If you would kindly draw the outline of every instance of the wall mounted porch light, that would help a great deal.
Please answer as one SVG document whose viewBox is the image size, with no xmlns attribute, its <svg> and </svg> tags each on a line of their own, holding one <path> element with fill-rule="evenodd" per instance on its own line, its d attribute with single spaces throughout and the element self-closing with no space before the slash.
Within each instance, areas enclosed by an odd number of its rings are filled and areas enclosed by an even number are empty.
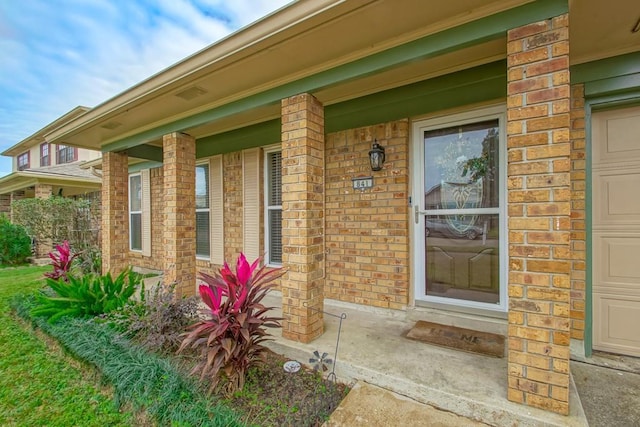
<svg viewBox="0 0 640 427">
<path fill-rule="evenodd" d="M 375 139 L 371 149 L 368 154 L 369 154 L 371 170 L 374 171 L 378 171 L 382 170 L 382 167 L 385 161 L 385 149 L 377 143 L 377 139 Z"/>
</svg>

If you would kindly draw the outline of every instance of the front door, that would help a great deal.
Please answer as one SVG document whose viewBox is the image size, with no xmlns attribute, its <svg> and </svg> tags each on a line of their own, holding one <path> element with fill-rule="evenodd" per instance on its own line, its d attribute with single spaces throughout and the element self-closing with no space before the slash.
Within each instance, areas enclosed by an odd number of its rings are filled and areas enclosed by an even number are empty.
<svg viewBox="0 0 640 427">
<path fill-rule="evenodd" d="M 459 115 L 442 120 L 435 119 L 416 123 L 414 127 L 415 149 L 417 176 L 414 197 L 414 224 L 416 247 L 416 266 L 421 266 L 416 273 L 415 295 L 417 300 L 466 307 L 506 311 L 502 272 L 504 248 L 502 188 L 502 175 L 501 158 L 503 150 L 502 113 L 497 108 L 479 113 Z"/>
<path fill-rule="evenodd" d="M 592 257 L 593 349 L 636 356 L 640 356 L 640 251 L 640 106 L 622 109 L 597 112 L 592 115 Z"/>
</svg>

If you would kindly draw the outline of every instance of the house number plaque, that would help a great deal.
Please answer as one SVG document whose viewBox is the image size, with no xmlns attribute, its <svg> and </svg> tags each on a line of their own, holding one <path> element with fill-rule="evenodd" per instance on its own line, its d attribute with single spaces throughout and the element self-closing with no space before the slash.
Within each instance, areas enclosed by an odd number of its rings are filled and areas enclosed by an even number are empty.
<svg viewBox="0 0 640 427">
<path fill-rule="evenodd" d="M 373 186 L 373 177 L 369 176 L 371 177 L 352 178 L 353 189 L 356 190 L 363 190 L 374 187 Z"/>
</svg>

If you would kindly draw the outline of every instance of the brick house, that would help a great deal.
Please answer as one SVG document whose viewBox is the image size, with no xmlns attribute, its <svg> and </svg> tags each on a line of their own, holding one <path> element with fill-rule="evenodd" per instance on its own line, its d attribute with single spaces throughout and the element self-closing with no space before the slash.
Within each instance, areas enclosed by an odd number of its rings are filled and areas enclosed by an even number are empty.
<svg viewBox="0 0 640 427">
<path fill-rule="evenodd" d="M 177 281 L 182 294 L 194 294 L 198 271 L 210 271 L 243 251 L 250 259 L 266 253 L 266 262 L 289 269 L 281 282 L 285 338 L 308 342 L 324 332 L 320 310 L 325 299 L 398 311 L 420 308 L 454 325 L 461 316 L 508 335 L 508 400 L 567 414 L 569 409 L 569 360 L 599 350 L 640 356 L 640 337 L 630 326 L 640 321 L 640 272 L 632 255 L 640 246 L 640 204 L 631 195 L 640 183 L 640 36 L 637 10 L 631 0 L 451 1 L 429 6 L 418 0 L 297 1 L 135 86 L 47 135 L 53 142 L 102 149 L 104 270 L 119 270 L 129 264 L 163 270 L 168 281 Z M 384 149 L 385 163 L 373 172 L 369 159 L 375 143 Z"/>
<path fill-rule="evenodd" d="M 0 213 L 13 217 L 11 206 L 12 201 L 28 198 L 49 198 L 52 194 L 68 197 L 100 198 L 101 178 L 99 173 L 86 166 L 92 162 L 100 161 L 101 153 L 97 150 L 61 144 L 52 144 L 45 136 L 58 127 L 75 119 L 88 111 L 88 108 L 78 106 L 23 140 L 15 144 L 0 154 L 4 156 L 12 157 L 12 173 L 0 178 Z M 35 256 L 42 259 L 51 249 L 51 244 L 44 242 L 36 242 Z"/>
</svg>

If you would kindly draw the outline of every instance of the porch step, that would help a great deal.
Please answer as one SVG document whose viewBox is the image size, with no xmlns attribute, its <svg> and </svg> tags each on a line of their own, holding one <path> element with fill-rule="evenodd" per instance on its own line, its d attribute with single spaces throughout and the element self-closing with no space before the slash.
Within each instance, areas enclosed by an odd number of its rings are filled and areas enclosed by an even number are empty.
<svg viewBox="0 0 640 427">
<path fill-rule="evenodd" d="M 335 373 L 339 381 L 347 383 L 362 381 L 404 396 L 415 401 L 495 426 L 588 426 L 573 380 L 570 387 L 570 402 L 571 414 L 567 417 L 507 401 L 507 359 L 498 359 L 434 346 L 404 338 L 415 322 L 407 318 L 404 312 L 390 311 L 386 314 L 378 309 L 369 311 L 359 306 L 350 307 L 342 303 L 334 305 L 330 300 L 325 300 L 325 311 L 338 316 L 346 314 L 340 333 L 340 340 L 337 344 L 339 318 L 328 315 L 324 315 L 325 333 L 313 342 L 305 344 L 284 339 L 279 335 L 266 345 L 275 352 L 302 363 L 308 363 L 313 351 L 326 352 L 333 358 L 338 344 Z M 276 294 L 272 294 L 264 301 L 267 306 L 281 306 L 281 298 Z"/>
</svg>

